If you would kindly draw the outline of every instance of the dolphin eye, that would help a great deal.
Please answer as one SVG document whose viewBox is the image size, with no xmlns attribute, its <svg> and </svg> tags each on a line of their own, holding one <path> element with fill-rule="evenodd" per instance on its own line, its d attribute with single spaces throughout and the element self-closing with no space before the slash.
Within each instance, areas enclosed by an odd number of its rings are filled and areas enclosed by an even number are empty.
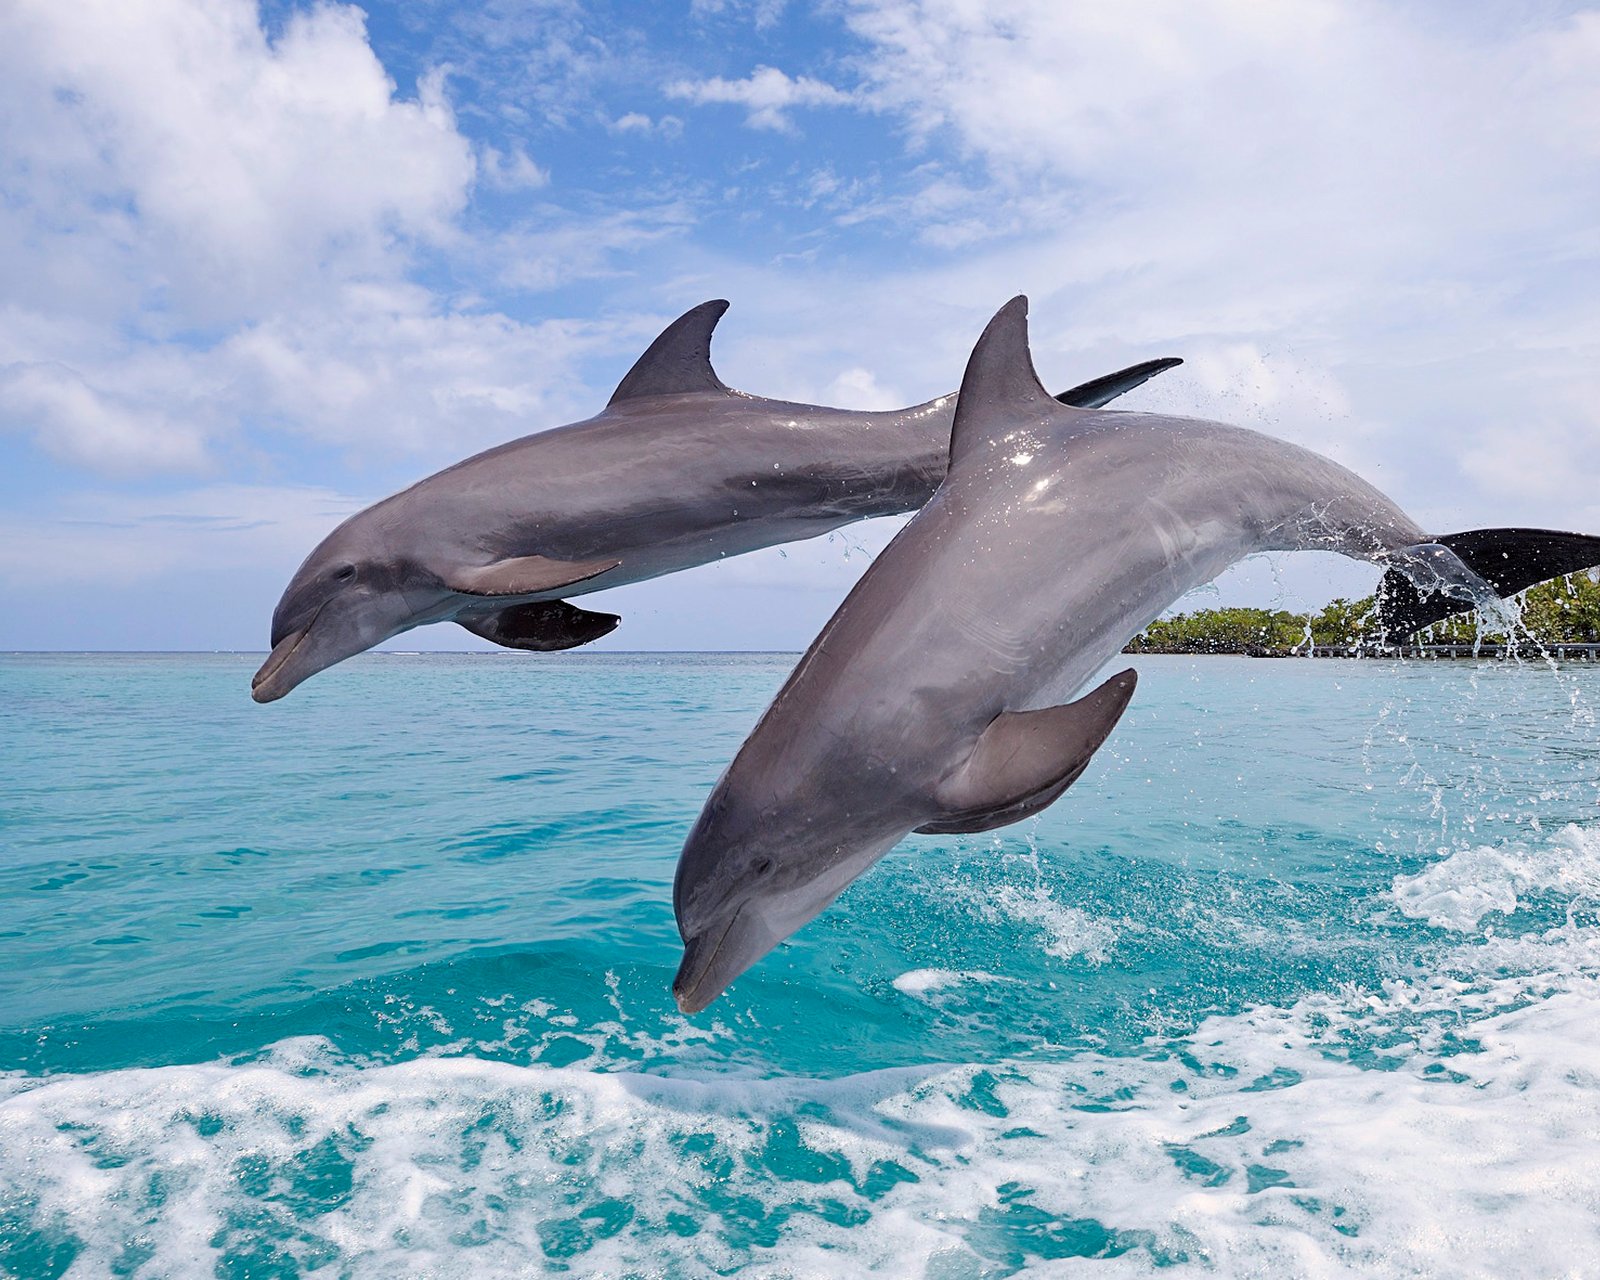
<svg viewBox="0 0 1600 1280">
<path fill-rule="evenodd" d="M 346 565 L 339 569 L 334 576 L 336 581 L 345 582 L 354 578 L 356 574 L 356 568 L 352 565 Z"/>
<path fill-rule="evenodd" d="M 753 870 L 756 876 L 760 877 L 764 877 L 770 874 L 774 868 L 774 861 L 769 857 L 763 857 L 754 864 Z"/>
</svg>

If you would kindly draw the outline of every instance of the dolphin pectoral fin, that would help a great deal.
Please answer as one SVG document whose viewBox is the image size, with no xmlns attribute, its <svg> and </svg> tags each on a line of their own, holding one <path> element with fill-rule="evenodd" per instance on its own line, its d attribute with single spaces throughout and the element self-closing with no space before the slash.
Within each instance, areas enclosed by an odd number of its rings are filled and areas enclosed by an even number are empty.
<svg viewBox="0 0 1600 1280">
<path fill-rule="evenodd" d="M 1159 374 L 1183 363 L 1182 358 L 1168 357 L 1143 362 L 1083 383 L 1057 394 L 1054 398 L 1061 403 L 1072 407 L 1099 408 L 1143 384 Z"/>
<path fill-rule="evenodd" d="M 939 834 L 979 832 L 1016 822 L 1046 807 L 1076 781 L 1123 714 L 1136 687 L 1137 673 L 1130 669 L 1113 676 L 1089 694 L 1069 704 L 1031 711 L 1002 713 L 984 730 L 966 763 L 942 783 L 935 794 L 947 815 L 917 828 L 918 832 Z"/>
<path fill-rule="evenodd" d="M 620 616 L 580 609 L 564 601 L 545 601 L 513 606 L 491 612 L 471 612 L 459 616 L 454 620 L 465 629 L 493 643 L 510 648 L 534 651 L 559 651 L 587 644 L 611 632 L 620 622 Z"/>
<path fill-rule="evenodd" d="M 571 562 L 534 555 L 499 560 L 486 565 L 462 568 L 445 577 L 445 585 L 459 594 L 490 597 L 534 595 L 552 591 L 589 579 L 618 566 L 619 560 L 598 560 L 583 562 Z"/>
<path fill-rule="evenodd" d="M 677 319 L 662 332 L 622 379 L 608 403 L 608 408 L 628 400 L 642 397 L 699 392 L 728 392 L 728 388 L 714 373 L 709 354 L 712 332 L 729 305 L 726 300 L 713 300 L 701 304 Z"/>
<path fill-rule="evenodd" d="M 1467 568 L 1502 597 L 1508 597 L 1531 586 L 1568 574 L 1600 565 L 1600 537 L 1558 531 L 1529 529 L 1486 529 L 1443 535 L 1433 545 L 1448 548 Z M 1386 637 L 1393 641 L 1403 640 L 1424 627 L 1472 608 L 1474 602 L 1456 592 L 1417 583 L 1415 575 L 1400 568 L 1389 568 L 1380 584 L 1377 595 L 1379 624 Z"/>
<path fill-rule="evenodd" d="M 915 828 L 916 833 L 948 835 L 980 833 L 1016 823 L 1041 812 L 1061 796 L 1076 778 L 1075 774 L 1058 785 L 1008 807 L 964 816 L 930 822 Z"/>
</svg>

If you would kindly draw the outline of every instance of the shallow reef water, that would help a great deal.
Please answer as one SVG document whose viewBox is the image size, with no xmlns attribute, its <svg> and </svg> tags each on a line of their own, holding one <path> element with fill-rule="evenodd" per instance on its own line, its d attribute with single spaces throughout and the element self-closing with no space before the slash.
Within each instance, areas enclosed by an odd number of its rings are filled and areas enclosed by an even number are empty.
<svg viewBox="0 0 1600 1280">
<path fill-rule="evenodd" d="M 1600 1274 L 1600 665 L 1141 657 L 1135 702 L 1084 778 L 1040 819 L 982 836 L 910 838 L 702 1016 L 679 1016 L 668 990 L 679 955 L 669 887 L 681 839 L 720 771 L 793 662 L 793 655 L 370 655 L 325 673 L 271 708 L 249 702 L 252 655 L 0 655 L 0 1277 L 767 1276 L 1477 1276 Z"/>
</svg>

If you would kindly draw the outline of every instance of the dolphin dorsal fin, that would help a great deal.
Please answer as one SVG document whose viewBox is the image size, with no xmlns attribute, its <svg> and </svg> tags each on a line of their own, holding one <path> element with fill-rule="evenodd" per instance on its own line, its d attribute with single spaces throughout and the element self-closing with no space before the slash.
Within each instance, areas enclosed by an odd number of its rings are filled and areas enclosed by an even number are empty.
<svg viewBox="0 0 1600 1280">
<path fill-rule="evenodd" d="M 712 367 L 709 354 L 712 332 L 730 304 L 725 300 L 717 299 L 702 303 L 675 320 L 657 337 L 620 382 L 607 406 L 642 397 L 699 392 L 726 392 L 730 389 L 719 380 Z"/>
<path fill-rule="evenodd" d="M 1002 307 L 991 320 L 972 351 L 961 386 L 951 435 L 950 460 L 952 464 L 978 445 L 1014 424 L 1017 417 L 1036 410 L 1041 416 L 1060 406 L 1039 380 L 1028 349 L 1027 298 L 1019 294 Z"/>
<path fill-rule="evenodd" d="M 966 761 L 936 789 L 935 797 L 946 814 L 916 829 L 925 833 L 973 833 L 992 829 L 1027 818 L 1052 802 L 1085 771 L 1092 757 L 1112 731 L 1130 701 L 1138 679 L 1131 668 L 1111 677 L 1089 694 L 1071 703 L 1030 711 L 1001 713 L 984 730 Z"/>
</svg>

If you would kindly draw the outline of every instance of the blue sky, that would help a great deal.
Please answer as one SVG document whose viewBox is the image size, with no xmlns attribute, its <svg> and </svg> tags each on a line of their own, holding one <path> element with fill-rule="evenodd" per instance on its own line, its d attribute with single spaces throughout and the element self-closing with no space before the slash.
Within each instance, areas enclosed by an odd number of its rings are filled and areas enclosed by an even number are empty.
<svg viewBox="0 0 1600 1280">
<path fill-rule="evenodd" d="M 710 296 L 732 300 L 713 353 L 725 381 L 756 393 L 877 408 L 953 389 L 984 320 L 1013 292 L 1031 294 L 1036 362 L 1048 382 L 1066 384 L 1136 359 L 1176 353 L 1189 361 L 1128 403 L 1239 422 L 1319 448 L 1369 476 L 1437 532 L 1502 523 L 1600 530 L 1600 10 L 1584 5 L 1145 0 L 1117 5 L 1040 0 L 705 0 L 675 4 L 254 4 L 239 0 L 17 0 L 0 15 L 0 578 L 0 648 L 265 648 L 270 608 L 299 559 L 344 514 L 482 446 L 591 414 L 664 321 Z M 878 526 L 594 597 L 625 617 L 608 648 L 802 647 L 893 527 Z M 1212 598 L 1311 605 L 1370 582 L 1367 571 L 1286 557 L 1231 573 Z M 399 647 L 475 647 L 457 627 L 401 636 Z"/>
</svg>

